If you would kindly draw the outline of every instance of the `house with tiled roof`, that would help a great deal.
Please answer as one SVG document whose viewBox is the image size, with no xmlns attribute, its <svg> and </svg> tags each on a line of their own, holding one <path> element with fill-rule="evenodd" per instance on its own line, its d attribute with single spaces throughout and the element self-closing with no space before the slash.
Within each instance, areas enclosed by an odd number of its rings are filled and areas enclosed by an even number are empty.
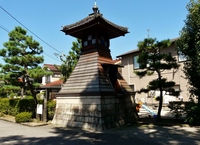
<svg viewBox="0 0 200 145">
<path fill-rule="evenodd" d="M 52 72 L 54 74 L 47 76 L 43 76 L 42 79 L 42 85 L 45 85 L 52 82 L 60 80 L 61 74 L 56 68 L 54 64 L 45 64 L 44 63 L 43 68 L 46 67 L 48 71 Z"/>
<path fill-rule="evenodd" d="M 170 96 L 167 91 L 166 97 L 165 95 L 164 98 L 164 103 L 168 103 L 170 101 L 176 101 L 180 100 L 187 101 L 189 100 L 189 96 L 187 80 L 185 79 L 185 75 L 183 71 L 184 63 L 182 62 L 186 61 L 186 58 L 178 52 L 178 51 L 175 44 L 176 39 L 171 39 L 172 44 L 169 47 L 161 49 L 160 53 L 171 53 L 173 57 L 175 57 L 177 61 L 177 62 L 180 66 L 178 70 L 169 70 L 162 72 L 162 76 L 163 78 L 167 78 L 168 81 L 174 81 L 175 83 L 175 87 L 173 88 L 177 91 L 180 91 L 180 97 Z M 117 57 L 121 59 L 122 71 L 122 76 L 135 92 L 142 88 L 146 88 L 146 87 L 150 81 L 158 77 L 156 73 L 150 76 L 146 76 L 142 78 L 139 78 L 134 72 L 135 70 L 139 70 L 140 69 L 140 65 L 137 61 L 138 56 L 141 52 L 140 53 L 139 49 L 135 49 L 118 56 Z M 156 103 L 155 97 L 159 96 L 159 95 L 157 91 L 153 90 L 147 94 L 143 93 L 139 94 L 137 92 L 136 96 L 136 100 L 141 101 L 145 103 Z"/>
<path fill-rule="evenodd" d="M 46 68 L 48 71 L 52 72 L 52 75 L 44 76 L 42 78 L 42 82 L 40 88 L 37 89 L 41 91 L 39 92 L 46 92 L 47 99 L 55 99 L 55 94 L 60 91 L 62 83 L 61 79 L 60 81 L 61 74 L 57 69 L 54 64 L 45 64 L 44 63 L 43 68 Z M 59 67 L 58 64 L 57 66 Z"/>
</svg>

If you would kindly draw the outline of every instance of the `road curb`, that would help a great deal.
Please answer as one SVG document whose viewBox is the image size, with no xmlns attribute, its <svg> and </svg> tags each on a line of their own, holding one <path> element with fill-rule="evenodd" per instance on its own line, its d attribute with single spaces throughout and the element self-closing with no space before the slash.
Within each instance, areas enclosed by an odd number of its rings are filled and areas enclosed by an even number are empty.
<svg viewBox="0 0 200 145">
<path fill-rule="evenodd" d="M 1 120 L 14 123 L 23 125 L 32 127 L 36 127 L 48 125 L 48 123 L 40 122 L 31 122 L 21 123 L 17 123 L 13 120 L 4 118 L 5 117 L 0 117 L 0 121 Z"/>
</svg>

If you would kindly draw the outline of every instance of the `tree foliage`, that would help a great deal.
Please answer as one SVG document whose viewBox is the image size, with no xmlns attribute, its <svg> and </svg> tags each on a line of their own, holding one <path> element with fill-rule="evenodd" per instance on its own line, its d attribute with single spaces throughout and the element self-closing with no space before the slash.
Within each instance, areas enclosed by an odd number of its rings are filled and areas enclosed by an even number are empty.
<svg viewBox="0 0 200 145">
<path fill-rule="evenodd" d="M 194 96 L 198 97 L 198 105 L 200 106 L 200 81 L 200 0 L 190 0 L 190 1 L 187 6 L 188 13 L 187 17 L 185 21 L 185 24 L 180 33 L 180 36 L 177 42 L 177 45 L 180 52 L 182 54 L 187 58 L 187 60 L 184 64 L 184 72 L 188 81 L 188 82 L 190 85 L 189 90 L 191 97 Z"/>
<path fill-rule="evenodd" d="M 21 90 L 21 94 L 23 97 L 25 90 L 30 90 L 31 93 L 34 98 L 35 102 L 35 106 L 37 104 L 37 100 L 36 95 L 35 88 L 39 86 L 39 83 L 37 83 L 37 80 L 41 78 L 43 75 L 47 75 L 50 73 L 39 66 L 44 61 L 43 56 L 40 55 L 43 53 L 43 50 L 39 43 L 32 38 L 32 37 L 27 35 L 27 31 L 22 28 L 18 26 L 8 34 L 9 38 L 8 42 L 6 42 L 2 45 L 5 47 L 0 50 L 0 56 L 4 58 L 3 59 L 5 63 L 0 65 L 1 70 L 0 71 L 0 79 L 2 83 L 1 84 L 2 86 L 0 91 L 2 92 L 2 91 L 6 93 L 16 92 L 17 90 Z"/>
<path fill-rule="evenodd" d="M 61 67 L 60 65 L 59 67 L 55 65 L 56 68 L 61 72 L 62 76 L 61 81 L 62 79 L 64 84 L 65 83 L 70 75 L 73 71 L 79 59 L 81 51 L 82 46 L 81 41 L 80 39 L 77 39 L 77 41 L 72 42 L 72 45 L 71 50 L 68 55 L 63 54 L 59 56 L 61 61 L 62 61 Z M 57 56 L 59 55 L 57 54 L 56 54 Z"/>
<path fill-rule="evenodd" d="M 146 88 L 142 88 L 139 92 L 139 93 L 143 92 L 147 92 L 151 90 L 160 90 L 159 103 L 157 118 L 159 120 L 161 117 L 161 113 L 163 98 L 163 91 L 172 90 L 174 89 L 172 87 L 176 84 L 172 81 L 167 81 L 167 79 L 162 77 L 162 73 L 166 70 L 177 69 L 179 66 L 176 61 L 176 59 L 170 54 L 172 53 L 163 53 L 161 52 L 162 48 L 168 47 L 171 45 L 171 41 L 169 40 L 158 41 L 154 38 L 147 38 L 142 41 L 138 42 L 138 46 L 140 53 L 138 58 L 138 62 L 140 65 L 140 69 L 134 72 L 141 78 L 145 76 L 152 75 L 155 73 L 157 74 L 157 78 L 149 82 L 148 86 Z"/>
</svg>

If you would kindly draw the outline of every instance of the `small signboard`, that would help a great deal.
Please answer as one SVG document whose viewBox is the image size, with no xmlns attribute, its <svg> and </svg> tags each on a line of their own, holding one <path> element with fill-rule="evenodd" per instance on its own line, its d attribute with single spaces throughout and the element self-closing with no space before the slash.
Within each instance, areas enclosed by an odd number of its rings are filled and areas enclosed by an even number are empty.
<svg viewBox="0 0 200 145">
<path fill-rule="evenodd" d="M 43 106 L 42 104 L 37 104 L 37 114 L 42 114 Z"/>
</svg>

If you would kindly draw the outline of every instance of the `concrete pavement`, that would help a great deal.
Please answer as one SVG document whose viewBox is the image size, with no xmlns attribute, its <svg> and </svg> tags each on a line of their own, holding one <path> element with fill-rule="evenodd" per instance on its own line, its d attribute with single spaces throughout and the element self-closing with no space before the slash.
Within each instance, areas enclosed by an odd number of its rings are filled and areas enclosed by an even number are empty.
<svg viewBox="0 0 200 145">
<path fill-rule="evenodd" d="M 188 127 L 172 126 L 174 127 L 164 126 L 146 125 L 136 126 L 136 125 L 124 127 L 116 129 L 113 129 L 102 132 L 93 132 L 85 130 L 65 128 L 61 128 L 56 126 L 49 125 L 45 126 L 35 127 L 26 126 L 10 122 L 5 122 L 7 121 L 0 120 L 0 144 L 3 145 L 66 145 L 80 145 L 78 144 L 85 145 L 103 145 L 101 144 L 108 145 L 124 145 L 122 144 L 131 145 L 135 144 L 140 145 L 172 145 L 189 145 L 187 144 L 194 145 L 200 145 L 200 127 Z"/>
</svg>

